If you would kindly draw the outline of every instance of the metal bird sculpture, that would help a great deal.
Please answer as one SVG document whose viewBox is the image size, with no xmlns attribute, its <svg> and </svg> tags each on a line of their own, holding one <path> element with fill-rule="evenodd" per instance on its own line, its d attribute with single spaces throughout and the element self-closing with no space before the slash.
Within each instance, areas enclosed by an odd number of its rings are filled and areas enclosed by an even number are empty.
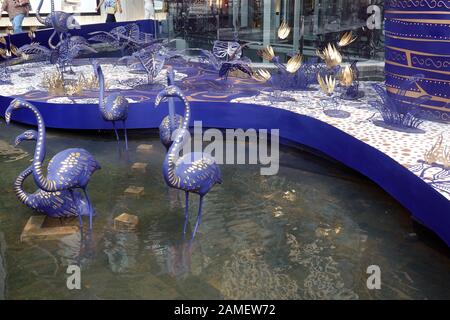
<svg viewBox="0 0 450 320">
<path fill-rule="evenodd" d="M 174 141 L 166 155 L 163 165 L 163 174 L 166 183 L 169 187 L 185 191 L 186 200 L 185 211 L 185 221 L 183 231 L 185 235 L 187 226 L 189 214 L 189 193 L 195 193 L 200 196 L 198 213 L 193 233 L 191 239 L 194 239 L 196 232 L 201 221 L 202 213 L 203 198 L 211 189 L 216 184 L 222 184 L 221 172 L 219 167 L 210 155 L 200 152 L 188 153 L 179 158 L 179 153 L 184 145 L 183 140 L 188 129 L 188 125 L 190 120 L 190 106 L 188 100 L 177 86 L 169 86 L 159 93 L 155 101 L 155 107 L 158 107 L 164 98 L 177 97 L 183 101 L 185 108 L 184 118 L 181 130 L 178 130 Z"/>
<path fill-rule="evenodd" d="M 246 64 L 239 62 L 226 62 L 224 63 L 223 63 L 219 71 L 219 77 L 223 78 L 227 80 L 230 73 L 238 70 L 246 74 L 251 78 L 253 73 L 253 72 L 250 66 Z"/>
<path fill-rule="evenodd" d="M 76 29 L 80 29 L 80 25 L 74 17 L 73 13 L 69 13 L 61 11 L 54 11 L 54 0 L 51 0 L 51 11 L 45 18 L 45 19 L 41 17 L 40 13 L 44 0 L 40 0 L 39 4 L 36 11 L 36 17 L 39 22 L 45 26 L 54 29 L 53 33 L 49 38 L 48 43 L 50 48 L 55 49 L 58 44 L 62 41 L 65 35 L 71 30 Z M 53 40 L 56 35 L 60 36 L 59 37 L 59 42 L 55 45 L 53 44 Z"/>
<path fill-rule="evenodd" d="M 98 52 L 89 45 L 86 39 L 80 36 L 71 36 L 61 41 L 57 46 L 52 49 L 50 49 L 37 43 L 33 43 L 25 45 L 19 48 L 18 51 L 25 60 L 38 60 L 47 59 L 51 63 L 57 65 L 59 72 L 65 72 L 66 68 L 71 66 L 75 58 L 83 51 L 95 53 Z"/>
<path fill-rule="evenodd" d="M 121 140 L 120 139 L 117 130 L 116 125 L 116 121 L 122 121 L 124 130 L 126 148 L 128 151 L 128 142 L 127 133 L 126 122 L 128 115 L 128 108 L 129 104 L 127 99 L 119 93 L 113 93 L 105 98 L 105 84 L 104 75 L 102 69 L 100 65 L 97 61 L 93 59 L 91 63 L 94 69 L 94 72 L 98 80 L 99 84 L 99 109 L 102 116 L 105 121 L 111 121 L 116 135 L 117 141 Z"/>
<path fill-rule="evenodd" d="M 49 192 L 39 189 L 32 194 L 26 192 L 23 187 L 24 182 L 28 176 L 32 174 L 33 170 L 33 166 L 28 166 L 16 179 L 13 189 L 19 200 L 28 207 L 38 212 L 53 218 L 58 218 L 78 216 L 80 219 L 80 226 L 82 225 L 81 216 L 85 215 L 89 215 L 90 209 L 87 201 L 84 200 L 78 192 L 72 192 L 65 190 L 53 192 Z M 29 130 L 16 137 L 15 142 L 16 147 L 23 141 L 38 141 L 38 133 L 33 130 Z"/>
<path fill-rule="evenodd" d="M 119 26 L 112 29 L 109 32 L 105 31 L 96 31 L 88 34 L 90 35 L 89 41 L 97 42 L 103 44 L 108 45 L 116 49 L 120 49 L 124 54 L 126 50 L 133 52 L 148 46 L 161 40 L 156 40 L 152 34 L 148 33 L 141 32 L 138 25 L 136 23 L 132 23 L 124 26 Z"/>
<path fill-rule="evenodd" d="M 251 63 L 251 60 L 245 57 L 242 57 L 243 49 L 247 46 L 254 43 L 260 43 L 256 42 L 250 42 L 242 44 L 235 41 L 225 41 L 215 40 L 212 51 L 200 49 L 200 61 L 208 65 L 213 69 L 220 72 L 220 70 L 224 71 L 229 69 L 230 65 L 235 66 L 235 71 L 238 63 L 239 64 L 244 66 L 241 68 L 248 68 Z M 228 64 L 225 67 L 224 64 Z"/>
<path fill-rule="evenodd" d="M 160 139 L 162 143 L 166 148 L 168 150 L 173 142 L 172 137 L 173 132 L 177 129 L 182 127 L 181 126 L 184 119 L 180 114 L 175 114 L 174 107 L 173 98 L 169 98 L 169 115 L 164 118 L 161 123 L 159 127 L 159 131 Z M 173 69 L 170 65 L 167 70 L 167 78 L 168 86 L 174 85 L 174 78 L 175 78 Z"/>
<path fill-rule="evenodd" d="M 84 149 L 76 148 L 67 149 L 56 154 L 51 160 L 47 168 L 48 174 L 44 177 L 43 170 L 43 163 L 45 159 L 45 125 L 42 116 L 37 108 L 33 105 L 24 100 L 16 98 L 10 104 L 5 113 L 5 121 L 9 125 L 13 111 L 21 109 L 27 109 L 31 110 L 36 118 L 38 129 L 38 133 L 37 142 L 34 154 L 32 167 L 34 180 L 39 189 L 49 192 L 55 192 L 68 190 L 73 196 L 75 189 L 81 189 L 88 204 L 89 212 L 90 229 L 92 229 L 92 223 L 93 209 L 87 191 L 87 187 L 92 174 L 97 170 L 101 169 L 100 165 L 90 153 Z"/>
</svg>

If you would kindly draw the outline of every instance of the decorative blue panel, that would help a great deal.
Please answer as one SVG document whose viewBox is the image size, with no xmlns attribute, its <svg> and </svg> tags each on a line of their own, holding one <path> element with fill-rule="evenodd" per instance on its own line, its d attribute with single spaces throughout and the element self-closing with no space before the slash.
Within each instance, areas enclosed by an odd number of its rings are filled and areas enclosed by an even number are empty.
<svg viewBox="0 0 450 320">
<path fill-rule="evenodd" d="M 421 116 L 433 120 L 450 122 L 450 0 L 385 0 L 386 65 L 385 69 L 386 75 L 386 83 L 388 91 L 394 95 L 410 75 L 422 74 L 426 76 L 410 87 L 407 93 L 408 97 L 418 97 L 424 95 L 431 95 L 432 99 L 425 104 L 421 105 Z"/>
</svg>

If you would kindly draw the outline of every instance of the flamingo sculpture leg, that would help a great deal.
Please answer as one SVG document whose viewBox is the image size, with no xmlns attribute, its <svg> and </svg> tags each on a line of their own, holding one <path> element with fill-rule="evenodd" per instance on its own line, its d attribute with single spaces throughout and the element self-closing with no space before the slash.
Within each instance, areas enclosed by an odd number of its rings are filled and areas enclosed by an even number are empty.
<svg viewBox="0 0 450 320">
<path fill-rule="evenodd" d="M 14 192 L 21 202 L 30 208 L 53 218 L 59 218 L 77 216 L 81 219 L 82 215 L 89 215 L 90 209 L 87 202 L 82 199 L 79 193 L 74 193 L 73 190 L 66 190 L 55 192 L 47 192 L 39 189 L 34 194 L 29 194 L 23 189 L 23 184 L 27 177 L 31 175 L 33 171 L 33 167 L 29 165 L 17 178 L 14 184 Z M 38 136 L 37 132 L 33 130 L 28 130 L 17 137 L 15 141 L 15 146 L 18 146 L 23 140 L 36 141 Z M 83 227 L 81 223 L 79 227 Z"/>
<path fill-rule="evenodd" d="M 120 140 L 116 126 L 115 121 L 112 121 L 113 129 L 114 129 L 117 141 L 119 142 Z"/>
<path fill-rule="evenodd" d="M 101 67 L 94 58 L 91 62 L 94 69 L 95 74 L 99 82 L 100 91 L 99 92 L 99 110 L 102 116 L 105 121 L 111 121 L 118 141 L 120 140 L 116 127 L 115 122 L 118 121 L 122 121 L 123 122 L 125 138 L 126 148 L 128 151 L 128 143 L 127 132 L 125 123 L 127 119 L 128 115 L 128 110 L 129 104 L 126 98 L 118 93 L 114 93 L 105 98 L 105 84 L 104 75 Z"/>
<path fill-rule="evenodd" d="M 124 120 L 122 121 L 124 130 L 125 140 L 126 149 L 128 150 L 128 143 L 127 132 L 126 121 Z"/>
<path fill-rule="evenodd" d="M 51 160 L 48 166 L 48 174 L 44 177 L 42 165 L 45 159 L 45 125 L 42 116 L 36 107 L 24 100 L 20 99 L 14 99 L 10 104 L 5 113 L 6 124 L 10 124 L 12 113 L 19 109 L 28 109 L 32 111 L 36 117 L 38 128 L 38 136 L 32 165 L 33 169 L 33 177 L 36 184 L 39 188 L 47 192 L 60 192 L 65 190 L 82 189 L 85 195 L 87 195 L 86 188 L 93 173 L 97 170 L 101 169 L 100 165 L 90 153 L 84 149 L 76 148 L 67 149 L 56 154 Z M 92 221 L 93 210 L 90 204 L 89 198 L 86 198 L 89 210 L 90 222 Z M 90 229 L 92 229 L 92 223 L 90 223 Z"/>
<path fill-rule="evenodd" d="M 166 183 L 169 187 L 186 191 L 186 204 L 185 213 L 186 219 L 183 232 L 185 233 L 186 229 L 188 214 L 188 193 L 195 193 L 200 196 L 199 209 L 194 230 L 192 234 L 191 240 L 193 240 L 200 224 L 202 215 L 203 198 L 216 183 L 222 184 L 221 172 L 219 167 L 210 155 L 200 152 L 189 153 L 184 155 L 180 158 L 179 153 L 183 146 L 183 141 L 188 129 L 190 117 L 190 106 L 187 99 L 178 87 L 172 85 L 160 92 L 156 98 L 154 107 L 158 107 L 164 98 L 177 97 L 183 101 L 185 108 L 185 113 L 182 128 L 177 133 L 173 143 L 170 147 L 164 161 L 163 168 L 163 174 Z"/>
<path fill-rule="evenodd" d="M 188 208 L 189 206 L 189 193 L 187 190 L 185 193 L 185 221 L 183 229 L 183 234 L 186 234 L 187 224 L 188 226 L 189 212 Z"/>
<path fill-rule="evenodd" d="M 169 115 L 164 118 L 161 123 L 159 127 L 160 139 L 162 143 L 166 148 L 167 151 L 173 142 L 172 137 L 173 133 L 176 129 L 180 128 L 183 122 L 183 118 L 180 114 L 175 114 L 174 107 L 173 98 L 169 98 Z M 168 86 L 174 85 L 174 78 L 175 78 L 173 69 L 170 65 L 167 70 L 167 80 Z"/>
</svg>

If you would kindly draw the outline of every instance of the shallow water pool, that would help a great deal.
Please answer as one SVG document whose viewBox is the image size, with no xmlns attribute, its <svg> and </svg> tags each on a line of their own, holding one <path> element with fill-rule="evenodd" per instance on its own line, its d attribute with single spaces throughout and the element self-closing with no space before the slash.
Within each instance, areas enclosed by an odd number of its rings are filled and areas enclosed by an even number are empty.
<svg viewBox="0 0 450 320">
<path fill-rule="evenodd" d="M 130 151 L 125 153 L 121 144 L 118 148 L 112 132 L 94 133 L 63 133 L 59 131 L 47 131 L 47 159 L 65 148 L 81 147 L 90 151 L 102 165 L 102 170 L 96 172 L 90 182 L 89 192 L 97 213 L 92 234 L 66 236 L 56 241 L 20 242 L 20 234 L 32 212 L 18 201 L 11 187 L 17 175 L 29 165 L 34 144 L 25 142 L 17 149 L 10 146 L 15 136 L 28 128 L 14 125 L 6 128 L 3 119 L 0 124 L 0 298 L 20 299 L 294 299 L 415 299 L 450 298 L 450 261 L 448 249 L 426 232 L 418 232 L 405 209 L 373 183 L 340 165 L 296 148 L 282 147 L 279 174 L 275 176 L 260 176 L 260 166 L 221 165 L 224 184 L 215 186 L 205 198 L 203 220 L 193 244 L 182 241 L 184 195 L 166 188 L 161 171 L 165 151 L 154 131 L 131 132 L 130 137 Z M 140 218 L 137 232 L 124 233 L 113 230 L 113 218 L 124 212 L 136 215 Z M 82 290 L 68 290 L 66 286 L 66 269 L 71 263 L 82 266 Z M 366 268 L 376 264 L 381 268 L 382 290 L 368 290 Z M 128 185 L 145 187 L 145 195 L 136 200 L 123 195 Z M 191 215 L 189 231 L 193 229 L 199 198 L 191 195 Z M 131 167 L 134 162 L 149 163 L 146 174 L 133 173 Z M 153 150 L 145 155 L 135 151 L 139 144 L 153 144 Z M 36 190 L 30 177 L 27 181 L 27 191 Z M 77 224 L 76 218 L 63 223 Z"/>
</svg>

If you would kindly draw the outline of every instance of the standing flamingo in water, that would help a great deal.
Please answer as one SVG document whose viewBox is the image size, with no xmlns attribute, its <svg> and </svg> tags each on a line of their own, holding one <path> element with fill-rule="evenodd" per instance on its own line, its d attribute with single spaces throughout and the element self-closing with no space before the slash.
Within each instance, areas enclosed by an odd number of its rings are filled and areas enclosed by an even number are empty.
<svg viewBox="0 0 450 320">
<path fill-rule="evenodd" d="M 128 108 L 129 104 L 126 98 L 119 93 L 114 93 L 110 95 L 105 99 L 105 82 L 103 73 L 100 64 L 95 60 L 91 60 L 91 63 L 94 69 L 95 74 L 99 82 L 99 109 L 102 116 L 105 121 L 111 121 L 116 135 L 117 141 L 120 141 L 119 136 L 116 128 L 115 121 L 122 121 L 124 129 L 126 149 L 128 150 L 128 142 L 127 135 L 126 122 L 128 115 Z"/>
<path fill-rule="evenodd" d="M 23 188 L 23 184 L 27 177 L 32 174 L 33 169 L 32 164 L 18 176 L 14 184 L 14 192 L 21 202 L 30 208 L 33 209 L 50 217 L 57 218 L 77 216 L 81 219 L 81 215 L 89 215 L 89 209 L 87 201 L 83 200 L 78 192 L 71 193 L 70 191 L 66 190 L 54 192 L 47 192 L 39 189 L 32 194 L 27 193 Z M 16 137 L 15 144 L 16 148 L 23 140 L 34 141 L 38 140 L 38 133 L 33 130 L 29 130 Z"/>
<path fill-rule="evenodd" d="M 36 118 L 38 127 L 38 136 L 32 165 L 33 169 L 33 177 L 37 186 L 41 189 L 48 192 L 56 192 L 66 190 L 72 193 L 72 198 L 74 198 L 74 189 L 82 189 L 88 204 L 89 212 L 90 229 L 92 229 L 92 223 L 93 209 L 87 191 L 87 186 L 91 176 L 95 171 L 101 168 L 99 164 L 89 152 L 83 149 L 77 148 L 67 149 L 56 154 L 51 160 L 48 166 L 48 173 L 47 177 L 43 175 L 42 165 L 45 158 L 45 125 L 42 116 L 36 107 L 26 101 L 19 99 L 14 99 L 10 104 L 5 113 L 6 124 L 10 123 L 12 113 L 16 110 L 21 109 L 30 109 L 34 114 Z"/>
<path fill-rule="evenodd" d="M 172 139 L 172 135 L 175 130 L 181 127 L 183 120 L 182 116 L 174 113 L 174 107 L 173 98 L 169 98 L 169 115 L 164 118 L 161 123 L 159 127 L 160 140 L 167 150 L 169 149 L 173 141 Z M 167 70 L 167 78 L 168 86 L 174 85 L 174 78 L 175 78 L 173 69 L 170 65 Z"/>
<path fill-rule="evenodd" d="M 179 158 L 179 153 L 183 146 L 183 140 L 187 131 L 190 118 L 190 108 L 189 103 L 184 95 L 178 87 L 174 86 L 170 86 L 159 93 L 155 101 L 155 107 L 158 107 L 161 102 L 164 98 L 177 97 L 181 99 L 185 106 L 185 113 L 182 128 L 177 133 L 173 143 L 167 152 L 163 165 L 163 173 L 165 181 L 169 187 L 185 191 L 186 200 L 185 213 L 185 222 L 183 232 L 185 235 L 187 226 L 189 214 L 188 208 L 189 204 L 189 193 L 195 193 L 200 196 L 199 209 L 195 226 L 191 240 L 195 237 L 199 225 L 201 221 L 203 198 L 216 183 L 222 184 L 220 169 L 213 158 L 209 155 L 201 152 L 188 153 Z"/>
</svg>

